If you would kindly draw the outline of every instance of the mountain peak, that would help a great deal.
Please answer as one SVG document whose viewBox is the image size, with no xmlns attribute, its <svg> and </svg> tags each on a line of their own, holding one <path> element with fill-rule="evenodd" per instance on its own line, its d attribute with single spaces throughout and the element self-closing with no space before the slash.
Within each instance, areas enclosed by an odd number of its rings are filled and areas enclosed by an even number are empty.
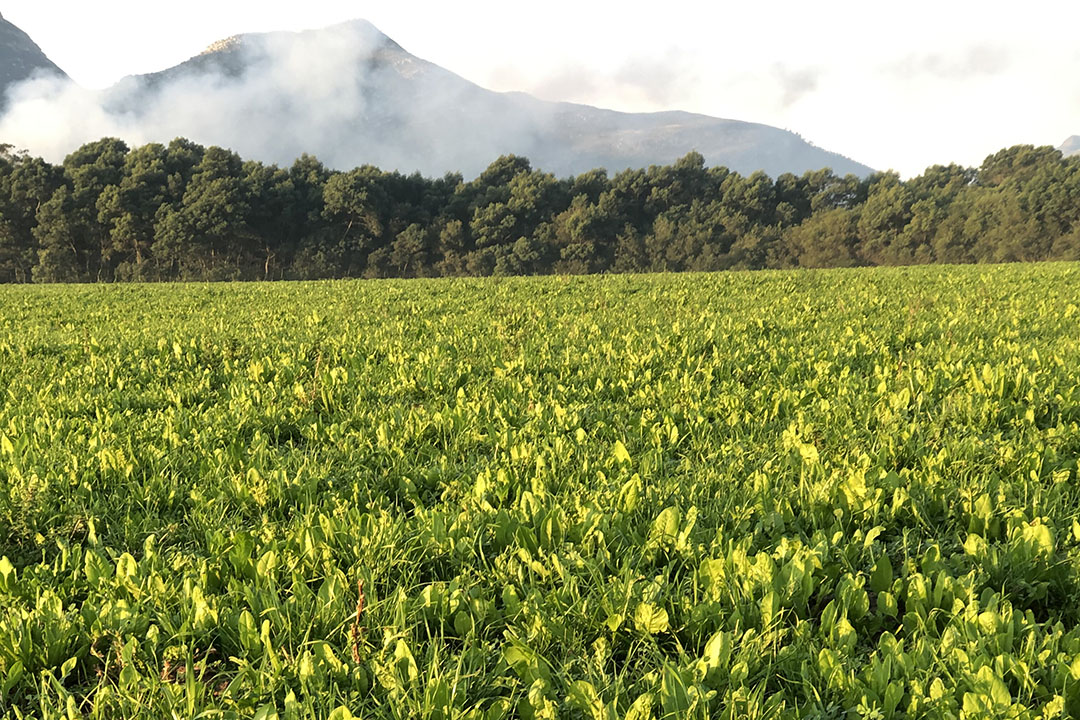
<svg viewBox="0 0 1080 720">
<path fill-rule="evenodd" d="M 1065 140 L 1065 142 L 1058 148 L 1066 157 L 1074 155 L 1080 154 L 1080 135 L 1074 135 Z"/>
<path fill-rule="evenodd" d="M 228 51 L 235 48 L 241 44 L 243 40 L 244 35 L 234 35 L 230 37 L 215 41 L 205 48 L 198 56 L 203 56 Z"/>
<path fill-rule="evenodd" d="M 455 172 L 474 177 L 500 155 L 515 154 L 530 158 L 533 166 L 564 177 L 603 167 L 611 171 L 669 164 L 695 150 L 711 165 L 723 165 L 747 175 L 759 169 L 773 176 L 830 167 L 839 174 L 869 175 L 871 168 L 813 146 L 794 134 L 770 126 L 678 112 L 634 114 L 569 103 L 545 102 L 527 94 L 493 92 L 408 52 L 367 20 L 357 19 L 318 29 L 241 34 L 222 39 L 180 64 L 152 74 L 130 76 L 98 95 L 104 119 L 116 125 L 115 135 L 137 134 L 143 138 L 165 141 L 177 136 L 227 147 L 253 159 L 285 164 L 304 153 L 316 154 L 331 166 L 343 169 L 366 164 L 433 175 Z M 0 77 L 11 65 L 4 65 L 4 37 L 0 33 Z M 0 31 L 22 32 L 0 21 Z M 23 34 L 23 49 L 37 47 Z"/>
<path fill-rule="evenodd" d="M 369 21 L 362 19 L 355 19 L 320 28 L 295 31 L 287 30 L 238 34 L 214 42 L 195 57 L 200 57 L 236 51 L 250 45 L 275 42 L 282 43 L 292 43 L 340 37 L 346 37 L 372 50 L 387 49 L 402 51 L 401 47 Z"/>
</svg>

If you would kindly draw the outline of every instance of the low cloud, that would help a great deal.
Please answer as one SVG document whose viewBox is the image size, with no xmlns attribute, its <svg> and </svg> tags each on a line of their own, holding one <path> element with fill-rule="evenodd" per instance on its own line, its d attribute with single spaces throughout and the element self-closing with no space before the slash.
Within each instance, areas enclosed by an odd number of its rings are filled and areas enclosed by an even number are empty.
<svg viewBox="0 0 1080 720">
<path fill-rule="evenodd" d="M 613 79 L 622 86 L 633 89 L 644 99 L 656 105 L 671 109 L 670 105 L 691 94 L 692 89 L 699 81 L 696 60 L 679 50 L 672 48 L 661 58 L 636 58 L 627 62 L 614 73 Z"/>
<path fill-rule="evenodd" d="M 437 176 L 452 170 L 475 175 L 502 152 L 528 154 L 551 118 L 539 103 L 507 102 L 431 64 L 408 55 L 369 24 L 358 21 L 318 31 L 247 36 L 221 54 L 195 57 L 187 66 L 155 76 L 128 78 L 105 91 L 90 91 L 53 77 L 36 77 L 11 89 L 7 111 L 0 120 L 0 138 L 55 162 L 84 143 L 106 136 L 117 136 L 132 145 L 168 141 L 181 135 L 202 144 L 227 147 L 248 158 L 288 165 L 303 152 L 312 153 L 332 167 L 346 169 L 367 163 Z"/>
<path fill-rule="evenodd" d="M 772 73 L 781 90 L 779 104 L 784 110 L 795 104 L 804 97 L 817 89 L 821 75 L 820 69 L 814 68 L 793 69 L 783 64 L 774 64 Z"/>
<path fill-rule="evenodd" d="M 585 68 L 576 64 L 567 64 L 537 79 L 531 79 L 512 69 L 503 68 L 492 73 L 491 80 L 494 84 L 505 87 L 522 87 L 535 96 L 551 101 L 595 104 L 600 97 L 608 105 L 621 106 L 648 107 L 655 110 L 674 109 L 693 96 L 700 83 L 699 61 L 677 48 L 670 48 L 662 54 L 633 56 L 614 69 L 605 71 Z"/>
<path fill-rule="evenodd" d="M 969 47 L 957 53 L 938 53 L 912 54 L 886 66 L 886 72 L 897 77 L 928 76 L 946 80 L 965 80 L 999 75 L 1007 71 L 1013 62 L 1009 49 L 1002 46 L 980 44 Z"/>
</svg>

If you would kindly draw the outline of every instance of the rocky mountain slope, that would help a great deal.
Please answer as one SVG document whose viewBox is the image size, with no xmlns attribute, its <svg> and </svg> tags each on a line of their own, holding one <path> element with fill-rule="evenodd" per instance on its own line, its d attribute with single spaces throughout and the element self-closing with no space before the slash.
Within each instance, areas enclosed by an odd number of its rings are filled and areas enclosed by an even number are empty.
<svg viewBox="0 0 1080 720">
<path fill-rule="evenodd" d="M 344 169 L 366 164 L 435 176 L 451 171 L 473 178 L 498 156 L 511 153 L 528 157 L 537 168 L 563 176 L 603 167 L 612 173 L 628 168 L 670 163 L 695 149 L 712 165 L 723 165 L 746 174 L 762 169 L 772 176 L 830 167 L 839 174 L 867 175 L 871 168 L 808 143 L 794 133 L 769 126 L 682 112 L 624 113 L 577 104 L 542 101 L 524 93 L 495 93 L 410 53 L 366 21 L 354 21 L 318 30 L 241 35 L 223 40 L 181 64 L 153 74 L 129 77 L 100 93 L 78 90 L 69 104 L 63 88 L 45 87 L 46 96 L 36 111 L 67 119 L 67 131 L 82 127 L 89 95 L 93 106 L 93 133 L 119 136 L 134 144 L 182 137 L 230 148 L 248 158 L 287 165 L 303 153 L 313 154 L 332 167 Z M 19 28 L 0 20 L 0 80 L 5 88 L 40 71 L 66 77 Z M 32 113 L 9 125 L 15 129 L 40 126 Z M 49 103 L 57 105 L 56 112 L 40 109 Z M 67 141 L 65 153 L 76 146 Z"/>
<path fill-rule="evenodd" d="M 809 144 L 794 133 L 763 125 L 679 112 L 641 114 L 617 112 L 578 104 L 545 102 L 523 93 L 494 93 L 411 54 L 364 20 L 313 31 L 243 35 L 221 41 L 184 63 L 158 73 L 128 78 L 110 91 L 110 105 L 118 111 L 147 115 L 150 119 L 187 118 L 192 124 L 187 133 L 202 141 L 229 145 L 248 155 L 282 163 L 306 151 L 339 168 L 367 163 L 436 175 L 455 170 L 472 177 L 500 154 L 513 153 L 529 157 L 534 166 L 560 175 L 575 174 L 601 166 L 611 171 L 668 163 L 695 149 L 712 165 L 724 165 L 745 173 L 763 169 L 771 175 L 829 167 L 840 174 L 872 172 L 871 168 Z M 199 118 L 192 118 L 192 104 L 197 105 Z"/>
<path fill-rule="evenodd" d="M 0 15 L 0 109 L 6 108 L 7 92 L 21 82 L 39 73 L 67 77 L 65 73 L 48 58 L 26 33 Z"/>
</svg>

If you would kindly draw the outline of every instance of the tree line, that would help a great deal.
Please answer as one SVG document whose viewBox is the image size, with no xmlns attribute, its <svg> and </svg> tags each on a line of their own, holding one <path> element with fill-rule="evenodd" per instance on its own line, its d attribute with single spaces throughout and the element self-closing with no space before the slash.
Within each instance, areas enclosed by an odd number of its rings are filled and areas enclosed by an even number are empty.
<svg viewBox="0 0 1080 720">
<path fill-rule="evenodd" d="M 79 147 L 58 166 L 0 145 L 0 282 L 77 282 L 290 279 L 668 271 L 1026 261 L 1080 258 L 1080 157 L 1065 158 L 1052 147 L 1015 146 L 989 156 L 979 168 L 936 166 L 906 182 L 894 173 L 839 177 L 827 169 L 772 178 L 760 172 L 745 176 L 721 167 L 707 167 L 701 154 L 691 153 L 672 164 L 609 174 L 599 169 L 564 180 L 532 168 L 526 157 L 501 156 L 473 181 L 454 173 L 433 179 L 365 166 L 342 173 L 305 154 L 287 168 L 245 160 L 227 149 L 201 146 L 185 139 L 133 148 L 112 137 Z"/>
</svg>

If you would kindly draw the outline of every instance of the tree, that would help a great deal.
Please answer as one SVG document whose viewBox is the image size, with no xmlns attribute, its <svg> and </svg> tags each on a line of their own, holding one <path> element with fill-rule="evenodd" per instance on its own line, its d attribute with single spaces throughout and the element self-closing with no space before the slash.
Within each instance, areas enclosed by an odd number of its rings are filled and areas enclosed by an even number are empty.
<svg viewBox="0 0 1080 720">
<path fill-rule="evenodd" d="M 386 245 L 384 234 L 389 213 L 390 198 L 386 190 L 382 172 L 373 166 L 364 166 L 347 173 L 334 174 L 325 184 L 324 197 L 324 215 L 333 231 L 327 251 L 339 258 L 338 262 L 345 274 L 359 275 L 367 264 L 367 255 Z"/>
<path fill-rule="evenodd" d="M 73 220 L 75 216 L 75 204 L 68 186 L 61 186 L 47 202 L 42 205 L 37 214 L 38 223 L 33 232 L 38 243 L 38 262 L 33 278 L 38 282 L 84 282 L 90 279 L 85 248 L 77 241 L 78 231 Z"/>
<path fill-rule="evenodd" d="M 1049 164 L 1061 162 L 1061 152 L 1050 146 L 1037 147 L 1032 145 L 1017 145 L 1000 151 L 987 157 L 978 171 L 976 182 L 983 187 L 994 187 L 1010 182 L 1016 185 L 1023 184 L 1032 178 L 1039 169 Z"/>
<path fill-rule="evenodd" d="M 771 179 L 760 171 L 745 177 L 724 167 L 706 167 L 704 156 L 692 152 L 669 165 L 621 172 L 611 178 L 600 169 L 562 180 L 532 168 L 526 157 L 502 155 L 470 183 L 454 172 L 435 179 L 365 166 L 345 172 L 331 171 L 313 156 L 303 155 L 287 168 L 244 161 L 234 153 L 182 139 L 130 149 L 114 137 L 82 145 L 58 167 L 0 144 L 0 282 L 168 279 L 265 279 L 342 277 L 621 272 L 869 264 L 1026 261 L 1076 257 L 1080 227 L 1080 158 L 1065 158 L 1050 148 L 1018 146 L 993 154 L 978 169 L 936 165 L 906 182 L 894 173 L 839 177 L 827 169 Z"/>
<path fill-rule="evenodd" d="M 236 154 L 218 147 L 209 147 L 199 161 L 184 192 L 179 208 L 163 205 L 155 215 L 155 241 L 153 248 L 161 272 L 168 277 L 208 279 L 227 279 L 242 276 L 242 260 L 251 247 L 244 244 L 251 240 L 246 224 L 247 203 L 244 190 L 242 161 Z"/>
<path fill-rule="evenodd" d="M 790 251 L 799 267 L 817 268 L 834 267 L 849 267 L 858 264 L 855 251 L 858 239 L 858 219 L 853 211 L 842 208 L 836 208 L 811 216 L 800 225 L 785 231 L 783 241 L 790 246 Z"/>
<path fill-rule="evenodd" d="M 390 262 L 396 270 L 398 275 L 404 277 L 415 277 L 425 275 L 429 266 L 431 245 L 429 231 L 419 224 L 415 223 L 410 225 L 396 236 L 390 252 Z"/>
<path fill-rule="evenodd" d="M 616 237 L 614 256 L 613 271 L 621 273 L 637 273 L 647 271 L 649 264 L 645 242 L 640 232 L 632 225 L 627 223 L 621 232 Z"/>
<path fill-rule="evenodd" d="M 489 201 L 475 206 L 470 226 L 470 232 L 477 248 L 513 245 L 517 238 L 531 236 L 539 225 L 560 208 L 561 186 L 552 175 L 538 172 L 521 171 L 514 175 L 500 193 L 489 187 L 483 196 Z"/>
<path fill-rule="evenodd" d="M 275 166 L 268 166 L 255 162 L 246 162 L 244 166 L 244 183 L 247 211 L 245 223 L 250 233 L 250 242 L 247 249 L 254 253 L 250 260 L 258 266 L 254 276 L 266 280 L 271 279 L 273 270 L 279 278 L 283 270 L 282 256 L 292 255 L 290 243 L 304 233 L 306 223 L 310 220 L 309 208 L 301 202 L 302 195 L 298 192 L 290 173 Z"/>
<path fill-rule="evenodd" d="M 168 199 L 167 149 L 161 144 L 149 144 L 131 151 L 125 158 L 122 178 L 118 184 L 107 185 L 97 199 L 98 221 L 108 231 L 109 241 L 103 248 L 102 262 L 110 273 L 118 279 L 137 280 L 146 279 L 151 245 L 154 240 L 154 222 L 158 210 Z"/>
<path fill-rule="evenodd" d="M 70 218 L 82 261 L 85 265 L 84 278 L 89 279 L 112 280 L 112 268 L 106 263 L 112 244 L 108 224 L 103 220 L 97 204 L 108 187 L 120 185 L 125 173 L 126 159 L 129 149 L 126 143 L 116 138 L 106 138 L 84 145 L 65 158 L 63 168 L 71 187 L 70 200 Z"/>
<path fill-rule="evenodd" d="M 610 268 L 614 260 L 614 246 L 613 242 L 618 220 L 613 196 L 609 193 L 603 193 L 596 203 L 591 203 L 586 195 L 577 195 L 571 202 L 569 207 L 554 218 L 552 225 L 555 246 L 558 250 L 559 259 L 555 267 L 557 272 L 576 274 L 598 272 Z"/>
<path fill-rule="evenodd" d="M 900 265 L 914 262 L 915 250 L 906 243 L 913 236 L 902 234 L 912 217 L 913 196 L 896 173 L 882 173 L 871 179 L 867 198 L 860 211 L 858 221 L 859 255 L 864 262 L 874 265 Z"/>
<path fill-rule="evenodd" d="M 32 158 L 24 153 L 12 154 L 7 154 L 7 171 L 0 192 L 2 223 L 0 230 L 0 254 L 4 268 L 16 282 L 30 282 L 39 258 L 37 240 L 34 232 L 42 206 L 51 198 L 64 181 L 62 169 L 52 165 L 39 158 Z"/>
</svg>

